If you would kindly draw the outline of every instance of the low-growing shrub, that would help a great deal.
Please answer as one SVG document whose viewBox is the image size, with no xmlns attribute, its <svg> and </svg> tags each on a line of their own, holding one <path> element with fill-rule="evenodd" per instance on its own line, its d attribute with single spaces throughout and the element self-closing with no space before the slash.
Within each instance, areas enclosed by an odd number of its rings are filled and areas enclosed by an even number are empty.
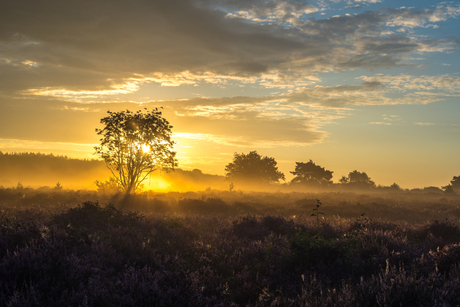
<svg viewBox="0 0 460 307">
<path fill-rule="evenodd" d="M 301 265 L 309 267 L 319 264 L 317 263 L 331 264 L 339 259 L 344 260 L 348 259 L 351 255 L 353 247 L 348 244 L 347 240 L 337 239 L 325 239 L 321 232 L 314 235 L 312 235 L 307 231 L 303 230 L 300 228 L 296 228 L 296 232 L 293 236 L 289 238 L 289 243 L 293 256 L 293 261 L 295 265 Z"/>
<path fill-rule="evenodd" d="M 144 215 L 90 202 L 52 214 L 41 209 L 31 210 L 4 208 L 0 217 L 0 306 L 247 306 L 459 306 L 460 272 L 459 224 L 455 221 L 428 222 L 422 225 L 397 223 L 373 218 L 368 220 L 357 218 L 363 211 L 363 207 L 355 208 L 351 219 L 344 219 L 329 213 L 333 205 L 328 199 L 327 218 L 319 221 L 309 216 L 310 208 L 295 215 L 279 215 L 251 197 L 240 200 L 267 215 L 236 215 L 235 201 L 229 206 L 209 192 L 209 198 L 187 198 L 166 204 L 171 210 Z M 203 211 L 211 207 L 216 209 L 211 213 Z M 142 202 L 147 208 L 149 199 Z"/>
<path fill-rule="evenodd" d="M 226 214 L 231 213 L 232 209 L 229 205 L 226 204 L 223 200 L 214 198 L 209 198 L 204 200 L 202 199 L 189 199 L 188 198 L 179 200 L 177 207 L 179 211 L 186 213 L 190 213 L 209 214 L 215 213 Z"/>
</svg>

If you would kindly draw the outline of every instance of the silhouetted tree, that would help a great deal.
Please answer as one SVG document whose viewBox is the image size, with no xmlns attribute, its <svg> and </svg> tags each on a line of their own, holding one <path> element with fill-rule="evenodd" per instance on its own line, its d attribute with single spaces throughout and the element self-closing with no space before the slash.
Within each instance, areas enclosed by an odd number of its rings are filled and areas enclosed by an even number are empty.
<svg viewBox="0 0 460 307">
<path fill-rule="evenodd" d="M 368 175 L 364 172 L 359 172 L 356 170 L 353 171 L 348 174 L 349 183 L 354 185 L 367 186 L 375 186 L 375 184 Z"/>
<path fill-rule="evenodd" d="M 241 181 L 264 182 L 268 183 L 275 182 L 279 182 L 280 179 L 285 180 L 284 174 L 279 171 L 278 172 L 277 163 L 274 158 L 268 157 L 267 156 L 263 157 L 256 152 L 258 151 L 251 151 L 248 155 L 235 153 L 234 155 L 233 162 L 228 164 L 225 169 L 227 179 L 237 181 Z"/>
<path fill-rule="evenodd" d="M 447 192 L 447 189 L 451 190 L 452 192 L 456 191 L 460 191 L 460 176 L 454 176 L 452 180 L 451 180 L 449 185 L 441 187 Z"/>
<path fill-rule="evenodd" d="M 102 129 L 96 129 L 97 134 L 102 136 L 100 146 L 95 147 L 96 152 L 106 163 L 117 183 L 122 189 L 128 193 L 132 193 L 138 189 L 142 181 L 146 179 L 149 174 L 159 168 L 167 170 L 174 169 L 177 163 L 173 149 L 174 141 L 171 140 L 171 131 L 172 127 L 167 120 L 162 117 L 162 113 L 156 108 L 145 113 L 141 111 L 134 112 L 128 111 L 112 112 L 108 111 L 109 116 L 102 118 L 100 122 L 106 126 Z"/>
<path fill-rule="evenodd" d="M 296 162 L 295 172 L 290 172 L 296 176 L 292 179 L 291 183 L 312 184 L 330 184 L 333 172 L 325 169 L 325 168 L 315 164 L 311 159 L 310 161 L 306 163 L 300 162 Z"/>
<path fill-rule="evenodd" d="M 446 186 L 443 186 L 442 189 L 443 189 L 445 193 L 450 194 L 451 194 L 455 193 L 452 185 L 450 184 Z"/>
<path fill-rule="evenodd" d="M 343 177 L 338 181 L 342 184 L 347 184 L 349 182 L 349 178 L 345 176 L 341 176 Z"/>
<path fill-rule="evenodd" d="M 454 176 L 453 179 L 452 181 L 451 179 L 451 183 L 454 189 L 460 189 L 460 176 Z"/>
</svg>

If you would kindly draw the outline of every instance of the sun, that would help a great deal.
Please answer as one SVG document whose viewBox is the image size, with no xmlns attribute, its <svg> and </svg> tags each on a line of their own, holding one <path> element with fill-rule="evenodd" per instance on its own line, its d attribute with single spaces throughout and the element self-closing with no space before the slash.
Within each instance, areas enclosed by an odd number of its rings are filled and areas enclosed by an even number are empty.
<svg viewBox="0 0 460 307">
<path fill-rule="evenodd" d="M 143 153 L 147 153 L 151 150 L 150 149 L 149 145 L 145 144 L 144 144 L 141 146 Z"/>
</svg>

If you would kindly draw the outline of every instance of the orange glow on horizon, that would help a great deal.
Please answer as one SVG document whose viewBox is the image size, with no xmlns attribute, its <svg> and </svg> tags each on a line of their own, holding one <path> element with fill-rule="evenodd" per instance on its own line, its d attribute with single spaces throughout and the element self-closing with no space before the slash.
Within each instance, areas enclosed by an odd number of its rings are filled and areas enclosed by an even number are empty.
<svg viewBox="0 0 460 307">
<path fill-rule="evenodd" d="M 150 189 L 156 191 L 160 190 L 161 191 L 166 191 L 170 189 L 171 185 L 169 182 L 161 178 L 157 177 L 152 180 L 149 180 L 146 185 L 145 184 L 147 190 Z"/>
</svg>

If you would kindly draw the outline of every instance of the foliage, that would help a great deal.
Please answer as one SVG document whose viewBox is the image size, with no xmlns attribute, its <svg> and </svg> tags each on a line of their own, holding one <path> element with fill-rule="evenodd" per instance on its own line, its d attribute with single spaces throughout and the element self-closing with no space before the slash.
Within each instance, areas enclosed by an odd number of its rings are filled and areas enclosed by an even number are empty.
<svg viewBox="0 0 460 307">
<path fill-rule="evenodd" d="M 6 183 L 10 186 L 19 181 L 26 186 L 33 186 L 37 188 L 46 185 L 51 187 L 55 187 L 57 182 L 61 183 L 65 189 L 87 186 L 93 179 L 99 176 L 107 177 L 110 173 L 106 167 L 104 162 L 99 160 L 75 159 L 51 154 L 29 153 L 4 153 L 0 158 L 0 182 Z"/>
<path fill-rule="evenodd" d="M 9 306 L 456 306 L 460 304 L 458 294 L 460 290 L 460 224 L 458 220 L 426 221 L 418 225 L 365 218 L 355 211 L 365 208 L 375 215 L 375 209 L 385 212 L 388 207 L 401 216 L 407 208 L 395 208 L 390 198 L 384 203 L 377 204 L 378 197 L 373 199 L 341 193 L 334 201 L 328 193 L 321 196 L 328 201 L 328 213 L 333 202 L 339 200 L 344 211 L 354 215 L 349 219 L 332 217 L 319 228 L 309 216 L 285 217 L 271 214 L 275 209 L 273 202 L 285 210 L 293 205 L 281 204 L 286 197 L 272 193 L 243 196 L 239 200 L 260 207 L 264 215 L 247 215 L 239 216 L 220 214 L 160 214 L 142 215 L 89 201 L 60 213 L 50 214 L 44 208 L 32 210 L 7 206 L 1 208 L 0 227 L 0 306 Z M 201 210 L 212 206 L 226 210 L 233 205 L 216 198 L 199 199 L 197 203 L 184 198 L 180 205 Z M 437 197 L 434 206 L 417 201 L 413 204 L 421 213 L 431 206 L 435 212 L 441 211 L 447 214 L 457 207 L 453 204 L 444 208 Z M 9 200 L 15 194 L 24 202 L 22 195 L 34 193 L 26 187 L 20 194 L 16 189 L 0 189 L 0 201 Z M 52 189 L 49 196 L 43 200 L 53 203 L 57 192 Z M 305 203 L 312 204 L 317 200 L 302 198 L 302 209 L 304 213 Z M 225 191 L 220 194 L 235 198 L 239 194 Z M 134 195 L 130 201 L 137 202 L 142 201 L 142 195 Z M 405 200 L 402 193 L 394 202 L 399 204 Z M 171 211 L 177 209 L 174 201 L 169 204 Z M 354 196 L 363 203 L 353 205 Z M 179 195 L 191 197 L 201 196 L 189 193 Z M 163 199 L 161 194 L 155 194 L 155 200 Z M 261 205 L 255 204 L 256 196 Z"/>
<path fill-rule="evenodd" d="M 172 127 L 167 120 L 162 117 L 162 113 L 156 108 L 150 112 L 143 113 L 142 111 L 133 112 L 129 111 L 112 112 L 108 111 L 109 116 L 102 118 L 100 122 L 106 126 L 102 129 L 96 129 L 97 134 L 102 136 L 100 146 L 95 146 L 96 154 L 103 159 L 120 187 L 128 193 L 132 193 L 138 189 L 143 180 L 145 180 L 149 174 L 159 168 L 167 170 L 172 169 L 177 165 L 173 149 L 174 141 L 171 140 L 171 131 Z"/>
<path fill-rule="evenodd" d="M 233 162 L 228 164 L 225 168 L 226 176 L 229 180 L 242 181 L 263 182 L 268 183 L 275 182 L 279 182 L 280 179 L 285 180 L 284 174 L 279 171 L 278 172 L 277 163 L 274 158 L 268 157 L 267 156 L 263 157 L 256 152 L 258 151 L 252 151 L 248 154 L 241 154 L 235 153 L 234 155 Z"/>
<path fill-rule="evenodd" d="M 460 190 L 460 176 L 454 176 L 452 180 L 450 182 L 454 190 Z"/>
<path fill-rule="evenodd" d="M 105 181 L 101 181 L 97 180 L 94 182 L 97 187 L 97 191 L 104 194 L 108 193 L 111 194 L 117 193 L 121 191 L 121 189 L 115 177 L 110 177 L 109 179 Z"/>
<path fill-rule="evenodd" d="M 349 178 L 345 176 L 341 176 L 343 177 L 338 181 L 342 184 L 347 184 L 349 182 Z"/>
<path fill-rule="evenodd" d="M 310 161 L 306 163 L 300 162 L 296 162 L 295 172 L 290 172 L 295 176 L 290 183 L 315 184 L 331 184 L 332 174 L 333 172 L 325 169 L 325 168 L 315 164 L 311 159 Z"/>
<path fill-rule="evenodd" d="M 348 176 L 349 180 L 349 184 L 363 186 L 375 187 L 375 184 L 368 175 L 364 172 L 358 172 L 357 170 L 353 170 L 355 171 L 349 173 Z"/>
<path fill-rule="evenodd" d="M 443 186 L 442 189 L 443 189 L 445 193 L 450 194 L 456 193 L 455 192 L 453 186 L 450 184 L 446 186 Z"/>
<path fill-rule="evenodd" d="M 59 182 L 57 182 L 55 187 L 53 188 L 57 191 L 59 191 L 63 190 L 63 185 Z"/>
<path fill-rule="evenodd" d="M 319 215 L 324 215 L 324 213 L 319 211 L 319 207 L 322 205 L 320 200 L 318 199 L 316 199 L 317 205 L 316 203 L 316 208 L 313 209 L 314 213 L 311 214 L 311 216 L 315 216 L 317 221 L 318 226 L 319 224 Z"/>
<path fill-rule="evenodd" d="M 443 186 L 442 189 L 447 193 L 455 193 L 456 191 L 460 191 L 460 176 L 454 176 L 452 180 L 451 180 L 449 185 Z"/>
<path fill-rule="evenodd" d="M 331 264 L 339 259 L 346 260 L 351 256 L 352 252 L 351 247 L 347 246 L 346 242 L 335 239 L 325 239 L 321 232 L 314 235 L 312 235 L 307 231 L 303 230 L 300 228 L 296 228 L 296 232 L 293 236 L 289 238 L 289 243 L 293 256 L 293 260 L 296 265 L 314 266 L 320 263 Z"/>
</svg>

